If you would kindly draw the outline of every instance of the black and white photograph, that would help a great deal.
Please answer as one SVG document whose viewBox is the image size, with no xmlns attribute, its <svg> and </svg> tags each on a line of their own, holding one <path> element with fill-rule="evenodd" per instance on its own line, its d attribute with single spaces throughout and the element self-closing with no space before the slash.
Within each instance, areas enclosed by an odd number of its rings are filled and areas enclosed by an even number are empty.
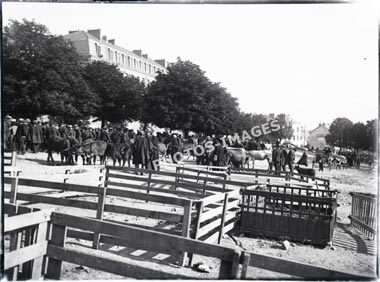
<svg viewBox="0 0 380 282">
<path fill-rule="evenodd" d="M 174 280 L 297 280 L 378 281 L 378 155 L 380 2 L 372 0 L 342 1 L 303 0 L 179 1 L 82 1 L 53 1 L 6 1 L 1 3 L 2 35 L 1 104 L 2 130 L 1 281 L 32 280 L 121 280 L 129 279 Z"/>
</svg>

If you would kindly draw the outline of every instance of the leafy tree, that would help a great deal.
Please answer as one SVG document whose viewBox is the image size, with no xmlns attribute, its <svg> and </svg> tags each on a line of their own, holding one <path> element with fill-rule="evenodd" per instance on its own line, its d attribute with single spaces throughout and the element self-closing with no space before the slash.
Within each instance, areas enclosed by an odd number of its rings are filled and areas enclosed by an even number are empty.
<svg viewBox="0 0 380 282">
<path fill-rule="evenodd" d="M 234 119 L 238 117 L 239 113 L 237 100 L 231 96 L 228 92 L 217 83 L 213 83 L 205 76 L 205 72 L 201 70 L 199 66 L 189 61 L 183 61 L 179 59 L 176 63 L 169 65 L 167 74 L 162 73 L 157 76 L 155 81 L 150 84 L 145 100 L 146 109 L 144 119 L 145 122 L 151 122 L 161 127 L 184 130 L 186 134 L 190 130 L 198 132 L 203 132 L 207 134 L 222 134 L 228 131 L 233 131 Z"/>
<path fill-rule="evenodd" d="M 366 126 L 363 123 L 359 122 L 352 125 L 349 131 L 350 142 L 350 146 L 356 149 L 368 149 L 369 145 L 367 134 L 367 130 Z"/>
<path fill-rule="evenodd" d="M 24 19 L 23 22 L 11 21 L 9 26 L 4 27 L 3 39 L 4 91 L 4 102 L 6 106 L 6 112 L 18 116 L 34 118 L 40 115 L 48 115 L 59 117 L 68 122 L 72 122 L 79 118 L 93 114 L 97 101 L 97 97 L 91 90 L 82 76 L 82 65 L 83 61 L 71 45 L 65 41 L 63 37 L 51 35 L 46 27 L 33 21 L 28 21 Z"/>
<path fill-rule="evenodd" d="M 131 76 L 125 76 L 120 72 L 116 66 L 100 61 L 95 61 L 85 67 L 84 76 L 88 83 L 99 98 L 99 106 L 95 114 L 98 118 L 104 121 L 106 120 L 112 122 L 120 122 L 124 120 L 133 121 L 141 118 L 143 97 L 145 94 L 145 85 L 138 78 Z"/>
<path fill-rule="evenodd" d="M 271 132 L 268 137 L 272 142 L 274 142 L 278 140 L 286 139 L 290 139 L 293 135 L 294 131 L 292 127 L 292 123 L 284 113 L 280 113 L 282 114 L 277 115 L 276 119 L 278 119 L 278 121 L 281 127 L 281 129 L 277 131 Z"/>
<path fill-rule="evenodd" d="M 328 144 L 340 147 L 346 147 L 351 145 L 352 136 L 350 136 L 353 123 L 348 119 L 346 118 L 336 118 L 332 123 L 330 126 L 329 130 L 329 134 L 325 137 L 326 141 Z"/>
<path fill-rule="evenodd" d="M 378 123 L 377 119 L 374 119 L 366 122 L 368 123 L 365 125 L 366 129 L 366 144 L 365 148 L 372 151 L 376 151 L 378 139 L 378 135 L 377 131 L 378 127 Z"/>
</svg>

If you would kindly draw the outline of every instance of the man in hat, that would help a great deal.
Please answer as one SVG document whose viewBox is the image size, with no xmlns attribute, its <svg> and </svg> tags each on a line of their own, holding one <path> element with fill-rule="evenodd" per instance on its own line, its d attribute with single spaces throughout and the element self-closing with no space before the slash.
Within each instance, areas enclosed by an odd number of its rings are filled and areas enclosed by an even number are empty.
<svg viewBox="0 0 380 282">
<path fill-rule="evenodd" d="M 16 119 L 13 118 L 9 121 L 11 121 L 11 125 L 9 129 L 9 139 L 10 151 L 17 151 L 17 144 L 15 138 L 15 133 L 16 135 L 18 125 Z"/>
<path fill-rule="evenodd" d="M 281 168 L 282 160 L 283 156 L 282 151 L 280 147 L 279 142 L 278 143 L 277 141 L 275 150 L 273 151 L 272 158 L 272 162 L 274 165 L 275 170 L 278 175 L 281 170 Z"/>
<path fill-rule="evenodd" d="M 34 153 L 37 153 L 39 150 L 40 145 L 42 142 L 42 130 L 37 124 L 37 120 L 33 120 L 32 124 L 29 130 L 30 142 L 32 148 L 31 148 Z"/>
<path fill-rule="evenodd" d="M 11 116 L 7 115 L 3 123 L 4 143 L 4 150 L 7 151 L 9 149 L 10 145 L 10 131 L 9 131 L 11 124 L 10 120 L 13 118 Z"/>
<path fill-rule="evenodd" d="M 29 127 L 27 123 L 25 123 L 24 119 L 20 118 L 19 119 L 19 125 L 16 132 L 15 138 L 17 145 L 18 154 L 25 154 L 26 150 L 26 143 L 29 138 Z"/>
</svg>

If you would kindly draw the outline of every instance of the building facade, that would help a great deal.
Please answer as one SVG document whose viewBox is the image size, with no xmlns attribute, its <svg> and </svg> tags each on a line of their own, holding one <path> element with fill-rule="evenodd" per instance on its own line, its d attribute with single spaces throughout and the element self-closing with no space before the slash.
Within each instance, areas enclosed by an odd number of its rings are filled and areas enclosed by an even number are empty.
<svg viewBox="0 0 380 282">
<path fill-rule="evenodd" d="M 156 75 L 160 72 L 166 73 L 167 64 L 165 60 L 155 60 L 148 58 L 148 54 L 143 54 L 141 50 L 135 50 L 131 51 L 123 47 L 116 45 L 114 39 L 107 40 L 106 36 L 101 36 L 101 32 L 100 28 L 95 30 L 81 31 L 70 31 L 64 38 L 73 44 L 79 54 L 89 60 L 90 62 L 95 61 L 103 61 L 112 64 L 117 65 L 120 71 L 126 75 L 133 75 L 143 81 L 146 85 L 155 80 Z"/>
<path fill-rule="evenodd" d="M 315 149 L 317 148 L 321 150 L 322 148 L 323 150 L 326 145 L 326 141 L 325 138 L 328 133 L 329 135 L 329 130 L 325 124 L 324 123 L 320 123 L 318 127 L 311 131 L 310 132 L 310 142 L 309 144 L 311 149 L 312 147 Z"/>
<path fill-rule="evenodd" d="M 291 138 L 286 140 L 287 141 L 297 146 L 305 146 L 308 144 L 309 140 L 309 133 L 305 125 L 295 121 L 292 121 L 292 124 L 293 134 Z"/>
</svg>

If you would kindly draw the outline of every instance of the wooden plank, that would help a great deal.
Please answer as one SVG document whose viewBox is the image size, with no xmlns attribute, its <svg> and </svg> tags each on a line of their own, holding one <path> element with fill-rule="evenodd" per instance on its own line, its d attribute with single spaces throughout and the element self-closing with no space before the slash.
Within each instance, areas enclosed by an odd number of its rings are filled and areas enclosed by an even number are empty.
<svg viewBox="0 0 380 282">
<path fill-rule="evenodd" d="M 183 199 L 174 197 L 149 194 L 131 191 L 116 189 L 109 188 L 107 192 L 108 196 L 113 196 L 129 198 L 146 201 L 160 203 L 162 203 L 170 205 L 183 206 L 187 200 Z M 149 188 L 150 192 L 152 188 Z"/>
<path fill-rule="evenodd" d="M 65 243 L 66 235 L 67 231 L 67 227 L 62 225 L 53 224 L 52 229 L 51 239 L 50 241 L 49 248 L 53 247 L 54 246 L 60 247 L 64 247 Z M 48 263 L 46 278 L 51 279 L 59 280 L 61 275 L 62 264 L 62 260 L 52 257 L 49 254 L 49 250 L 48 248 L 47 254 L 49 258 Z M 53 212 L 52 219 L 54 215 L 54 213 Z"/>
<path fill-rule="evenodd" d="M 19 177 L 18 184 L 18 185 L 23 186 L 29 186 L 39 188 L 47 188 L 51 189 L 69 191 L 73 191 L 87 193 L 97 194 L 97 188 L 96 186 L 92 186 L 73 184 L 54 182 L 39 180 L 20 178 Z M 11 177 L 4 177 L 4 183 L 7 184 L 11 184 Z"/>
<path fill-rule="evenodd" d="M 17 200 L 18 188 L 18 180 L 20 180 L 16 177 L 11 177 L 10 180 L 11 187 L 10 196 L 10 203 L 14 203 L 15 204 Z"/>
<path fill-rule="evenodd" d="M 41 210 L 43 211 L 38 211 L 26 214 L 16 215 L 17 216 L 8 217 L 5 219 L 4 226 L 4 233 L 17 230 L 19 229 L 23 229 L 29 226 L 35 225 L 40 223 L 49 221 L 50 220 L 51 210 Z"/>
<path fill-rule="evenodd" d="M 52 258 L 92 268 L 111 273 L 131 278 L 142 279 L 188 279 L 192 277 L 176 274 L 176 275 L 135 265 L 128 264 L 124 262 L 119 261 L 105 258 L 98 256 L 82 253 L 78 251 L 66 249 L 54 246 L 49 246 L 48 251 L 48 256 Z"/>
<path fill-rule="evenodd" d="M 183 196 L 191 198 L 203 198 L 209 196 L 207 195 L 197 194 L 193 192 L 178 191 L 160 188 L 155 188 L 151 187 L 149 192 L 155 192 Z M 147 186 L 129 184 L 125 183 L 114 182 L 110 181 L 106 181 L 106 185 L 107 187 L 111 185 L 113 186 L 122 187 L 130 189 L 135 189 L 142 190 L 146 191 Z"/>
<path fill-rule="evenodd" d="M 247 275 L 248 270 L 250 262 L 250 257 L 251 257 L 249 253 L 243 252 L 242 256 L 243 260 L 243 263 L 241 275 L 241 279 L 244 280 L 248 278 Z"/>
<path fill-rule="evenodd" d="M 221 242 L 222 237 L 224 234 L 224 225 L 226 220 L 225 216 L 226 217 L 227 208 L 229 196 L 228 192 L 227 194 L 226 192 L 223 207 L 223 208 L 221 221 L 219 235 L 218 240 L 218 244 L 222 243 Z"/>
<path fill-rule="evenodd" d="M 351 221 L 368 231 L 372 233 L 372 234 L 376 234 L 376 229 L 375 229 L 368 225 L 364 223 L 358 219 L 350 215 L 348 216 Z"/>
<path fill-rule="evenodd" d="M 99 187 L 98 195 L 97 212 L 96 218 L 100 220 L 104 219 L 103 218 L 104 208 L 106 199 L 107 189 L 106 187 Z M 93 242 L 93 246 L 91 246 L 95 249 L 98 249 L 100 236 L 100 233 L 95 233 L 94 235 Z"/>
<path fill-rule="evenodd" d="M 48 196 L 36 195 L 32 194 L 18 193 L 18 197 L 17 195 L 18 200 L 30 201 L 39 203 L 43 203 L 48 204 L 61 206 L 74 207 L 78 208 L 96 210 L 97 208 L 97 203 L 78 200 L 56 198 L 53 198 Z"/>
<path fill-rule="evenodd" d="M 182 222 L 183 218 L 183 215 L 175 214 L 173 213 L 161 212 L 150 210 L 141 209 L 122 206 L 118 206 L 114 205 L 106 204 L 104 208 L 104 211 L 108 212 L 112 212 L 122 214 L 126 214 L 135 216 L 146 217 L 155 219 L 166 220 L 176 222 Z"/>
<path fill-rule="evenodd" d="M 43 267 L 45 263 L 46 257 L 43 257 L 46 255 L 46 251 L 43 256 L 37 257 L 34 259 L 32 267 L 32 272 L 31 279 L 34 280 L 40 280 L 43 274 Z M 39 224 L 37 234 L 36 243 L 39 243 L 47 240 L 48 238 L 48 222 L 44 222 L 44 223 Z"/>
<path fill-rule="evenodd" d="M 190 199 L 184 206 L 184 211 L 182 225 L 182 237 L 186 238 L 190 238 L 190 232 L 191 216 L 192 202 Z M 180 266 L 184 266 L 186 262 L 187 252 L 180 252 L 179 260 L 179 264 Z"/>
<path fill-rule="evenodd" d="M 198 237 L 201 237 L 205 235 L 216 228 L 221 225 L 221 218 L 218 218 L 205 225 L 200 228 L 198 233 Z M 228 212 L 225 217 L 225 222 L 226 222 L 230 220 L 235 217 L 235 216 L 234 212 Z"/>
<path fill-rule="evenodd" d="M 224 260 L 232 260 L 231 255 L 235 250 L 235 249 L 209 244 L 195 240 L 157 232 L 113 223 L 104 222 L 94 219 L 90 219 L 79 217 L 58 213 L 52 213 L 52 220 L 53 224 L 63 225 L 69 227 L 95 232 L 97 232 L 115 237 L 138 241 L 145 244 L 148 249 L 151 246 L 160 247 L 165 254 L 165 250 L 171 250 L 175 249 L 181 251 L 191 252 L 211 257 L 215 257 Z"/>
<path fill-rule="evenodd" d="M 219 279 L 238 279 L 239 268 L 239 264 L 241 252 L 239 250 L 232 255 L 232 261 L 222 261 L 221 263 L 219 275 Z"/>
<path fill-rule="evenodd" d="M 301 263 L 286 260 L 271 256 L 252 253 L 247 253 L 250 254 L 250 266 L 264 269 L 289 275 L 310 279 L 330 279 L 343 279 L 354 280 L 371 279 L 370 277 L 366 277 L 332 270 L 324 268 Z"/>
<path fill-rule="evenodd" d="M 4 254 L 4 270 L 14 267 L 23 263 L 34 259 L 35 258 L 45 255 L 47 250 L 47 241 L 36 244 L 30 245 L 26 247 L 18 249 L 14 251 L 7 253 Z"/>
</svg>

